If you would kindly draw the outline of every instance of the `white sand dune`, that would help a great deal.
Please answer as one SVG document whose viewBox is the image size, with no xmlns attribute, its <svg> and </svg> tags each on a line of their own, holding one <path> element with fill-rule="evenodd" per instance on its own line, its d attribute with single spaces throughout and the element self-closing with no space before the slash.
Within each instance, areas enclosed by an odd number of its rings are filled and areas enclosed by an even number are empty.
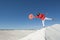
<svg viewBox="0 0 60 40">
<path fill-rule="evenodd" d="M 60 40 L 60 24 L 56 24 L 45 28 L 43 28 L 39 30 L 0 30 L 0 40 Z"/>
<path fill-rule="evenodd" d="M 56 24 L 51 26 L 46 28 L 46 36 L 47 40 L 60 40 L 60 24 Z"/>
<path fill-rule="evenodd" d="M 60 40 L 60 25 L 59 24 L 55 24 L 55 25 L 44 28 L 40 30 L 35 31 L 37 32 L 32 33 L 25 37 L 21 39 L 18 40 Z"/>
<path fill-rule="evenodd" d="M 45 40 L 45 30 L 47 29 L 44 28 L 40 30 L 35 31 L 37 32 L 32 33 L 25 37 L 21 39 L 18 40 Z"/>
<path fill-rule="evenodd" d="M 37 30 L 0 30 L 0 40 L 17 40 L 26 36 L 30 34 L 31 33 L 35 32 Z"/>
</svg>

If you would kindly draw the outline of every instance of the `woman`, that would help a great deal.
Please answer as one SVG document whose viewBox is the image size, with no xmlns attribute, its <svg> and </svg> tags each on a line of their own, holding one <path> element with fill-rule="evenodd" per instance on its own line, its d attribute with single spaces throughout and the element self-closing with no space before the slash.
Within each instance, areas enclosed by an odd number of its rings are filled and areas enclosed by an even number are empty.
<svg viewBox="0 0 60 40">
<path fill-rule="evenodd" d="M 42 24 L 44 28 L 45 25 L 45 20 L 54 20 L 52 18 L 48 18 L 42 13 L 40 13 L 36 16 L 35 16 L 32 14 L 29 15 L 29 19 L 38 18 L 42 20 Z"/>
</svg>

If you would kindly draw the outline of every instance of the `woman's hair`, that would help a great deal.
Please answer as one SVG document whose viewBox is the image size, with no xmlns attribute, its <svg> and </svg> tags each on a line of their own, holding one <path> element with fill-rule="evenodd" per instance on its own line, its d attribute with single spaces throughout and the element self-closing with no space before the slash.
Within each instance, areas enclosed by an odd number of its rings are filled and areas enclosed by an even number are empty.
<svg viewBox="0 0 60 40">
<path fill-rule="evenodd" d="M 36 15 L 39 16 L 41 14 L 39 13 Z"/>
</svg>

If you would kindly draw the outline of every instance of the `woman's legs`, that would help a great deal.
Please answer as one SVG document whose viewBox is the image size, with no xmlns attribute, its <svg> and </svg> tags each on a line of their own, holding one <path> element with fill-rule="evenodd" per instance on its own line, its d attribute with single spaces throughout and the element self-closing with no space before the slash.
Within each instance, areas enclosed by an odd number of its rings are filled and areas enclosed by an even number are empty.
<svg viewBox="0 0 60 40">
<path fill-rule="evenodd" d="M 45 20 L 54 20 L 52 18 L 48 18 L 46 17 L 43 21 L 42 19 L 42 24 L 44 28 L 45 26 Z"/>
<path fill-rule="evenodd" d="M 45 17 L 45 20 L 52 20 L 54 19 L 50 18 Z"/>
<path fill-rule="evenodd" d="M 45 20 L 42 20 L 42 24 L 44 28 L 45 25 Z"/>
</svg>

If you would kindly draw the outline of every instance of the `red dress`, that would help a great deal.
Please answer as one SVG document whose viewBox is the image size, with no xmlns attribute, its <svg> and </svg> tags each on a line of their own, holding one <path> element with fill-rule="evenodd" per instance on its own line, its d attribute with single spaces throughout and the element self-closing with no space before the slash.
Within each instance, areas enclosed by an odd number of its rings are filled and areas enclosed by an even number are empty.
<svg viewBox="0 0 60 40">
<path fill-rule="evenodd" d="M 45 15 L 43 14 L 39 14 L 39 15 L 34 17 L 39 18 L 42 20 L 46 19 L 45 18 Z"/>
</svg>

